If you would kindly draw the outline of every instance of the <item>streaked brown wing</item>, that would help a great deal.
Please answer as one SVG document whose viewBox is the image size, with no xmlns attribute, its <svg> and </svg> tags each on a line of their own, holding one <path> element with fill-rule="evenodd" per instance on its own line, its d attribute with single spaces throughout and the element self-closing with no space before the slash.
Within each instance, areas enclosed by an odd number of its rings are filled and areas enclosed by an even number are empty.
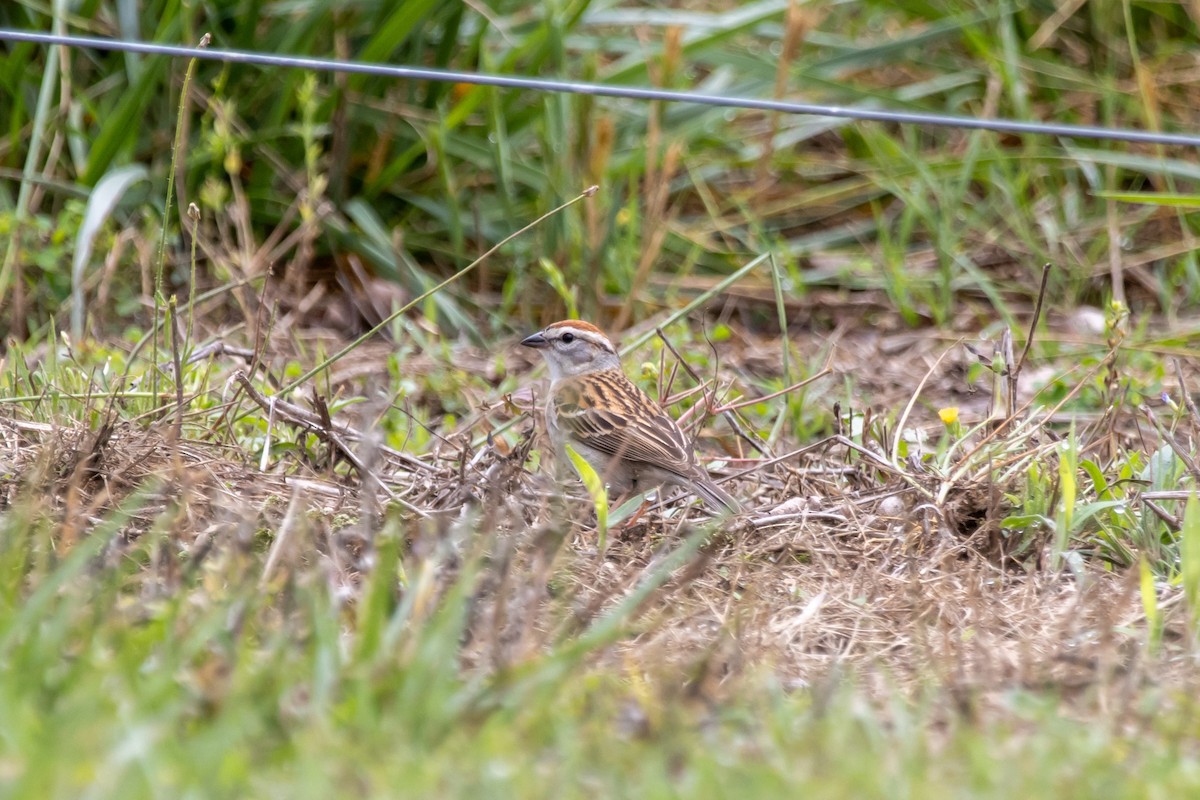
<svg viewBox="0 0 1200 800">
<path fill-rule="evenodd" d="M 580 442 L 616 458 L 647 463 L 686 476 L 691 475 L 694 470 L 689 444 L 684 434 L 656 403 L 618 371 L 613 370 L 564 381 L 558 386 L 554 398 L 557 423 L 562 429 Z"/>
</svg>

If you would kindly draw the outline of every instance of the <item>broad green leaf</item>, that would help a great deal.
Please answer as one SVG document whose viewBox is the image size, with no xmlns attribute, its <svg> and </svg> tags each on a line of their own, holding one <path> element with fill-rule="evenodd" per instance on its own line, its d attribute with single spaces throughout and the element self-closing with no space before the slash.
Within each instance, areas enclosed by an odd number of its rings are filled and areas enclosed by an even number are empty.
<svg viewBox="0 0 1200 800">
<path fill-rule="evenodd" d="M 96 185 L 89 197 L 83 221 L 77 233 L 75 252 L 72 263 L 72 289 L 71 334 L 73 340 L 78 342 L 83 335 L 84 313 L 84 272 L 91 256 L 95 235 L 110 215 L 124 193 L 133 184 L 148 177 L 147 169 L 142 164 L 132 164 L 110 170 Z"/>
<path fill-rule="evenodd" d="M 1099 512 L 1112 508 L 1125 506 L 1125 500 L 1107 500 L 1084 504 L 1074 510 L 1070 531 L 1072 535 L 1079 533 L 1084 527 L 1085 523 Z"/>
<path fill-rule="evenodd" d="M 1094 488 L 1099 499 L 1104 500 L 1112 499 L 1110 489 L 1107 481 L 1098 465 L 1093 460 L 1085 459 L 1079 464 L 1092 480 Z"/>
</svg>

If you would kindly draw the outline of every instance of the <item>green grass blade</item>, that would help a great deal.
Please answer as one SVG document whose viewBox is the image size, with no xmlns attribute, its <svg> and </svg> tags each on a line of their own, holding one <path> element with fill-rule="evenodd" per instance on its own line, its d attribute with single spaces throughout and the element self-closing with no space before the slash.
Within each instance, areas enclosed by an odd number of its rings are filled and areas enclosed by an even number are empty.
<svg viewBox="0 0 1200 800">
<path fill-rule="evenodd" d="M 1194 622 L 1200 617 L 1200 502 L 1195 491 L 1189 494 L 1186 504 L 1181 532 L 1180 551 L 1180 575 L 1185 600 Z"/>
<path fill-rule="evenodd" d="M 570 444 L 565 444 L 564 448 L 572 464 L 585 486 L 592 500 L 597 518 L 598 546 L 602 558 L 607 549 L 608 515 L 609 508 L 607 494 L 607 488 L 599 475 L 587 460 L 576 451 Z"/>
</svg>

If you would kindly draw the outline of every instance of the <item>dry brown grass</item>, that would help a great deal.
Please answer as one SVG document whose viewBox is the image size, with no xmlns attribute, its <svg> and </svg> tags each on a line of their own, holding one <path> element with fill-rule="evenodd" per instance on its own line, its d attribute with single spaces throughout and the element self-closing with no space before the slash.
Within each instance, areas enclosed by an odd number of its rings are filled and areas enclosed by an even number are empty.
<svg viewBox="0 0 1200 800">
<path fill-rule="evenodd" d="M 633 627 L 597 657 L 640 674 L 685 676 L 678 684 L 693 698 L 716 698 L 740 675 L 769 673 L 786 686 L 820 687 L 832 675 L 854 673 L 881 692 L 917 693 L 931 685 L 949 688 L 966 712 L 984 711 L 993 697 L 1015 688 L 1047 688 L 1105 706 L 1128 702 L 1146 685 L 1190 686 L 1185 655 L 1194 651 L 1176 591 L 1165 589 L 1159 599 L 1167 614 L 1165 646 L 1152 654 L 1135 570 L 1114 570 L 1093 559 L 1080 571 L 1050 570 L 1046 539 L 1019 560 L 1011 558 L 997 520 L 1008 507 L 1003 488 L 966 473 L 950 487 L 912 460 L 888 465 L 886 440 L 857 445 L 836 437 L 759 458 L 743 452 L 733 489 L 754 511 L 711 534 L 696 557 L 644 600 Z M 587 627 L 631 593 L 656 561 L 707 521 L 699 508 L 654 508 L 614 532 L 607 552 L 598 554 L 594 515 L 580 488 L 564 494 L 544 476 L 526 470 L 527 455 L 540 444 L 529 416 L 506 438 L 471 442 L 520 412 L 503 396 L 476 397 L 479 414 L 417 456 L 386 448 L 370 428 L 382 406 L 372 401 L 332 420 L 324 400 L 273 400 L 234 364 L 220 365 L 227 393 L 246 392 L 239 410 L 271 418 L 276 440 L 289 428 L 317 434 L 319 458 L 285 454 L 263 469 L 225 433 L 223 418 L 205 432 L 189 423 L 182 441 L 171 438 L 169 411 L 159 423 L 120 421 L 111 404 L 93 420 L 30 421 L 7 406 L 0 423 L 0 443 L 9 465 L 2 493 L 5 506 L 32 495 L 60 522 L 64 547 L 84 534 L 135 488 L 156 479 L 157 493 L 128 526 L 127 542 L 157 525 L 195 563 L 227 546 L 260 553 L 263 580 L 314 568 L 324 571 L 353 606 L 363 570 L 370 569 L 373 532 L 388 512 L 407 519 L 407 559 L 437 566 L 429 604 L 470 553 L 482 554 L 484 564 L 461 657 L 466 670 L 504 671 Z M 913 333 L 840 327 L 798 343 L 801 352 L 817 355 L 834 342 L 832 366 L 839 375 L 852 375 L 864 408 L 897 409 L 908 402 L 921 374 L 929 377 L 910 424 L 936 431 L 936 406 L 963 404 L 964 415 L 987 416 L 986 402 L 965 381 L 966 352 L 951 343 Z M 340 363 L 332 385 L 343 396 L 376 388 L 388 347 L 372 344 Z M 731 374 L 769 368 L 771 337 L 741 329 L 723 362 Z M 464 349 L 454 355 L 456 367 L 493 381 L 494 359 Z M 1024 452 L 1042 452 L 1026 438 L 1017 442 Z M 413 375 L 435 367 L 413 361 Z M 1052 428 L 1042 427 L 1042 442 L 1053 442 Z"/>
</svg>

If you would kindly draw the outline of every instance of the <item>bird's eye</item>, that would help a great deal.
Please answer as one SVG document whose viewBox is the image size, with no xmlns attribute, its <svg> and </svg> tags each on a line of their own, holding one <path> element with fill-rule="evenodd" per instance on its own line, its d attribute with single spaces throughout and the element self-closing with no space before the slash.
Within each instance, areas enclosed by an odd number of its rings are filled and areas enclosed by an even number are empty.
<svg viewBox="0 0 1200 800">
<path fill-rule="evenodd" d="M 569 344 L 573 342 L 576 337 L 571 332 L 567 332 L 561 335 L 560 340 L 565 344 Z"/>
</svg>

